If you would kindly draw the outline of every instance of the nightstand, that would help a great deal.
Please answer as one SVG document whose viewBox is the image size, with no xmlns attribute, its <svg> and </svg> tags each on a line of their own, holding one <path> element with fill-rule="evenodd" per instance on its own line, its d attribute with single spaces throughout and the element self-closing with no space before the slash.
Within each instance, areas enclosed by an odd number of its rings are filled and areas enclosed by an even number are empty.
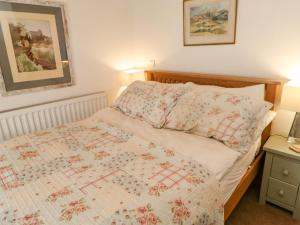
<svg viewBox="0 0 300 225">
<path fill-rule="evenodd" d="M 271 136 L 265 145 L 263 149 L 266 153 L 265 163 L 264 167 L 263 178 L 260 193 L 260 204 L 265 204 L 266 200 L 267 201 L 293 212 L 293 218 L 300 219 L 300 194 L 299 190 L 300 176 L 300 154 L 296 153 L 289 149 L 290 143 L 288 143 L 286 138 L 279 136 Z"/>
</svg>

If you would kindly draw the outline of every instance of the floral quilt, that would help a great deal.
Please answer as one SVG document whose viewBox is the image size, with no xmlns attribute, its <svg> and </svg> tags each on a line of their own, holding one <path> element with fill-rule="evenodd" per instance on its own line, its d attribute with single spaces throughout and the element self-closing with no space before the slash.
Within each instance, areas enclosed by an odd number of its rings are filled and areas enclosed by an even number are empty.
<svg viewBox="0 0 300 225">
<path fill-rule="evenodd" d="M 219 225 L 224 224 L 222 197 L 219 184 L 216 179 L 205 167 L 173 150 L 164 148 L 141 138 L 139 136 L 111 125 L 94 116 L 86 120 L 57 127 L 37 133 L 16 138 L 0 144 L 0 225 L 59 225 L 63 224 L 86 225 L 94 224 L 101 225 L 169 225 L 173 224 L 184 225 Z"/>
</svg>

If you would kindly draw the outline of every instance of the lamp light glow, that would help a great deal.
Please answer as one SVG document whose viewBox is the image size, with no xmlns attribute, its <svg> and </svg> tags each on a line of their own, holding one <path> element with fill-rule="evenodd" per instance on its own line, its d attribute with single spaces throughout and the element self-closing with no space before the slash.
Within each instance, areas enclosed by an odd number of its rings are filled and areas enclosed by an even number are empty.
<svg viewBox="0 0 300 225">
<path fill-rule="evenodd" d="M 289 87 L 293 87 L 298 88 L 296 87 L 300 88 L 300 81 L 296 80 L 291 80 L 293 81 L 290 81 L 285 85 Z"/>
<path fill-rule="evenodd" d="M 142 68 L 132 67 L 134 68 L 129 68 L 124 70 L 125 73 L 130 74 L 134 74 L 144 72 L 144 69 Z"/>
<path fill-rule="evenodd" d="M 295 112 L 300 112 L 300 82 L 298 81 L 289 81 L 284 87 L 281 104 L 280 108 Z"/>
<path fill-rule="evenodd" d="M 300 142 L 300 82 L 298 81 L 289 81 L 285 86 L 283 92 L 281 106 L 279 106 L 283 109 L 287 109 L 285 110 L 296 112 L 296 115 L 289 134 L 288 142 L 295 143 L 296 143 Z"/>
</svg>

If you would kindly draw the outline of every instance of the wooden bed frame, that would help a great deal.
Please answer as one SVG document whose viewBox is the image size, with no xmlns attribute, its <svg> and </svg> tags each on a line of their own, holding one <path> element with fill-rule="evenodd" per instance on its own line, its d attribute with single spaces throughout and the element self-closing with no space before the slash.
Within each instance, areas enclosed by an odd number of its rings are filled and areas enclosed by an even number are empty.
<svg viewBox="0 0 300 225">
<path fill-rule="evenodd" d="M 179 72 L 169 71 L 146 71 L 145 76 L 146 80 L 151 81 L 155 81 L 163 83 L 182 83 L 191 82 L 202 85 L 212 85 L 231 88 L 237 88 L 256 85 L 261 84 L 265 84 L 265 100 L 274 104 L 273 110 L 275 110 L 279 107 L 281 99 L 282 89 L 285 82 L 284 80 L 273 80 L 269 79 L 248 77 L 230 76 L 208 74 L 192 73 Z M 262 163 L 263 156 L 263 152 L 261 151 L 252 163 L 246 173 L 230 198 L 225 205 L 225 210 L 224 217 L 226 221 L 233 211 L 257 175 L 260 167 Z M 262 145 L 267 141 L 270 136 L 271 129 L 271 125 L 265 129 L 262 135 Z"/>
</svg>

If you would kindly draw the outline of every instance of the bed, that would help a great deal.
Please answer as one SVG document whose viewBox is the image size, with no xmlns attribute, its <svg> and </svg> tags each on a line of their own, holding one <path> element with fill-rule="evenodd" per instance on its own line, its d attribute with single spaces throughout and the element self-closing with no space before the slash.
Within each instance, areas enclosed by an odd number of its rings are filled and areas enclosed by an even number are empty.
<svg viewBox="0 0 300 225">
<path fill-rule="evenodd" d="M 106 108 L 87 119 L 16 138 L 0 144 L 0 224 L 20 224 L 24 225 L 55 224 L 179 224 L 222 224 L 228 217 L 257 174 L 262 158 L 261 152 L 252 160 L 261 143 L 265 142 L 270 134 L 270 127 L 264 132 L 261 142 L 254 143 L 249 153 L 237 161 L 238 155 L 219 142 L 211 139 L 197 137 L 183 132 L 164 129 L 156 129 L 147 123 L 127 116 L 112 108 Z M 280 101 L 282 82 L 260 79 L 158 71 L 146 71 L 146 80 L 167 83 L 184 83 L 190 81 L 198 84 L 217 85 L 227 87 L 242 87 L 257 84 L 265 84 L 267 100 L 273 103 L 275 110 Z"/>
<path fill-rule="evenodd" d="M 146 80 L 151 81 L 156 81 L 164 83 L 182 83 L 191 82 L 202 85 L 212 85 L 231 88 L 237 88 L 261 84 L 265 84 L 265 100 L 269 102 L 273 103 L 273 110 L 277 110 L 280 104 L 283 86 L 285 81 L 281 80 L 277 80 L 258 78 L 245 77 L 231 76 L 215 75 L 209 74 L 189 73 L 172 71 L 146 71 L 145 74 Z M 256 156 L 254 161 L 251 164 L 245 175 L 243 177 L 233 193 L 225 205 L 225 210 L 224 217 L 226 221 L 228 218 L 258 173 L 260 168 L 263 156 L 263 152 L 260 152 L 260 154 Z M 263 133 L 262 138 L 262 145 L 267 141 L 270 135 L 271 129 L 271 125 L 269 125 Z"/>
</svg>

